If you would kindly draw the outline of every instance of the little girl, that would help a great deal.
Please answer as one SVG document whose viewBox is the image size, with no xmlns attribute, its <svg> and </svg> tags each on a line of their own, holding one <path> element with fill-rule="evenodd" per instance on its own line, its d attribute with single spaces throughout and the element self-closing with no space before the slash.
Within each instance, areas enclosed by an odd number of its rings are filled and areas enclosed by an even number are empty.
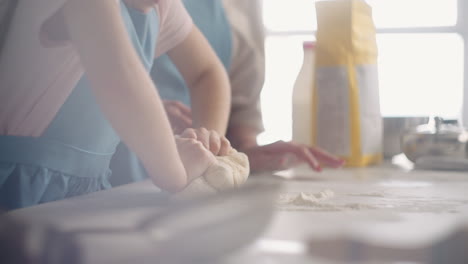
<svg viewBox="0 0 468 264">
<path fill-rule="evenodd" d="M 152 64 L 154 57 L 169 51 L 180 54 L 178 59 L 187 58 L 187 64 L 195 68 L 192 78 L 196 80 L 201 78 L 214 87 L 218 87 L 217 103 L 213 106 L 222 121 L 227 120 L 229 105 L 229 84 L 219 60 L 191 21 L 179 0 L 19 0 L 0 59 L 0 206 L 12 209 L 65 198 L 108 188 L 109 162 L 121 138 L 137 154 L 154 183 L 164 190 L 178 191 L 203 172 L 215 160 L 213 155 L 200 143 L 192 139 L 174 139 L 160 99 L 147 72 Z M 188 65 L 182 71 L 190 71 Z"/>
</svg>

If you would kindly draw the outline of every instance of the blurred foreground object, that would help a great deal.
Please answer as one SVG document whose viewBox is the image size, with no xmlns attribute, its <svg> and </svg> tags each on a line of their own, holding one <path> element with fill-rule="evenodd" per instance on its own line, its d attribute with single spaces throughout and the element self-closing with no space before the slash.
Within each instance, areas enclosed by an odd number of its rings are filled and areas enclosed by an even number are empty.
<svg viewBox="0 0 468 264">
<path fill-rule="evenodd" d="M 382 120 L 380 111 L 377 64 L 377 48 L 375 27 L 373 23 L 371 7 L 362 0 L 351 0 L 347 1 L 336 0 L 332 1 L 320 1 L 316 3 L 318 28 L 317 33 L 315 85 L 313 94 L 312 129 L 314 145 L 345 159 L 347 166 L 360 167 L 380 162 L 382 158 Z"/>
<path fill-rule="evenodd" d="M 78 264 L 82 263 L 80 259 L 80 251 L 78 245 L 74 239 L 73 235 L 60 232 L 46 225 L 22 222 L 4 214 L 0 216 L 0 263 L 9 264 L 62 264 Z"/>
<path fill-rule="evenodd" d="M 49 226 L 35 224 L 34 214 L 24 215 L 24 218 L 13 218 L 7 215 L 2 216 L 0 224 L 0 263 L 40 264 L 44 263 L 51 264 L 61 263 L 72 264 L 97 263 L 101 264 L 156 263 L 181 264 L 186 263 L 219 263 L 218 261 L 256 241 L 268 226 L 272 218 L 282 182 L 270 176 L 254 178 L 238 189 L 230 189 L 220 193 L 206 195 L 187 200 L 167 200 L 157 206 L 153 207 L 158 202 L 154 195 L 147 196 L 145 192 L 135 194 L 140 197 L 132 207 L 124 206 L 120 204 L 103 202 L 95 206 L 85 203 L 87 208 L 81 207 L 79 201 L 73 207 L 74 201 L 64 202 L 63 209 L 68 208 L 59 214 L 77 210 L 76 216 L 81 217 L 74 224 L 68 225 L 65 220 L 54 217 L 43 219 Z M 47 212 L 47 206 L 31 209 L 32 213 L 45 209 Z M 95 195 L 88 198 L 93 202 Z"/>
<path fill-rule="evenodd" d="M 321 259 L 335 261 L 341 263 L 386 263 L 403 262 L 437 264 L 464 264 L 468 263 L 468 224 L 457 228 L 437 240 L 430 243 L 409 247 L 390 245 L 377 244 L 366 240 L 346 236 L 327 239 L 314 238 L 304 242 L 299 241 L 265 240 L 261 240 L 255 245 L 257 250 L 263 253 L 285 255 L 310 255 Z"/>
<path fill-rule="evenodd" d="M 16 9 L 17 4 L 18 0 L 0 0 L 0 55 L 6 38 L 13 15 Z"/>
</svg>

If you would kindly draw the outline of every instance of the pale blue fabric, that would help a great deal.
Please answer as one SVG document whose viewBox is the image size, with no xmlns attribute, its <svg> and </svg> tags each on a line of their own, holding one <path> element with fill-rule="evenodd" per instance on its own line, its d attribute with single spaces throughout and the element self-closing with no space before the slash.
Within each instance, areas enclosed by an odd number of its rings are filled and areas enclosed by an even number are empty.
<svg viewBox="0 0 468 264">
<path fill-rule="evenodd" d="M 38 138 L 7 136 L 0 136 L 0 207 L 7 209 L 14 209 L 97 191 L 111 187 L 108 179 L 111 173 L 109 166 L 110 160 L 120 140 L 118 136 L 102 113 L 92 93 L 89 82 L 85 74 L 79 82 L 43 135 Z M 127 7 L 121 0 L 123 20 L 135 48 L 147 70 L 152 67 L 159 28 L 159 19 L 157 14 L 154 10 L 146 14 Z"/>
<path fill-rule="evenodd" d="M 184 3 L 187 10 L 191 16 L 194 22 L 207 39 L 226 69 L 229 69 L 231 61 L 232 45 L 231 27 L 228 20 L 221 0 L 185 0 Z M 175 100 L 180 101 L 187 105 L 190 105 L 190 98 L 189 91 L 180 73 L 170 59 L 168 55 L 164 55 L 156 60 L 151 71 L 151 75 L 155 83 L 162 98 L 168 100 Z"/>
<path fill-rule="evenodd" d="M 230 25 L 224 10 L 221 0 L 184 0 L 184 5 L 191 16 L 194 22 L 205 36 L 227 70 L 229 69 L 231 61 L 232 41 Z M 151 73 L 152 78 L 156 85 L 159 93 L 163 99 L 180 101 L 187 105 L 190 105 L 190 98 L 189 91 L 180 73 L 167 55 L 164 55 L 155 60 Z M 123 143 L 118 146 L 116 154 L 112 160 L 111 167 L 113 174 L 111 181 L 112 185 L 115 186 L 146 179 L 147 175 L 145 170 L 134 153 L 132 153 Z"/>
</svg>

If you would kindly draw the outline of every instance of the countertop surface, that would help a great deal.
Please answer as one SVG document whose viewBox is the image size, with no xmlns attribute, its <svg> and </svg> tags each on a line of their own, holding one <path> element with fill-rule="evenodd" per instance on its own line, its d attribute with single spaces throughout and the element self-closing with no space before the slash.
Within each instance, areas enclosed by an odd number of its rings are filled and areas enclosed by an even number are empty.
<svg viewBox="0 0 468 264">
<path fill-rule="evenodd" d="M 432 171 L 414 170 L 404 162 L 396 165 L 389 162 L 375 167 L 352 169 L 326 170 L 319 174 L 304 167 L 277 173 L 283 180 L 283 187 L 276 203 L 273 217 L 258 241 L 304 241 L 323 238 L 346 236 L 357 237 L 371 243 L 404 247 L 415 247 L 426 244 L 430 244 L 460 225 L 468 224 L 468 172 Z M 167 195 L 158 192 L 148 180 L 92 194 L 14 211 L 10 215 L 36 222 L 46 222 L 67 231 L 108 229 L 119 230 L 130 230 L 155 212 L 162 210 L 167 202 Z M 108 263 L 151 262 L 151 244 L 144 241 L 136 234 L 109 234 L 90 238 L 82 238 L 89 251 L 86 258 L 88 263 Z M 274 256 L 257 250 L 258 246 L 246 246 L 246 248 L 223 259 L 224 263 L 310 263 L 313 257 L 299 254 Z M 280 198 L 294 197 L 301 194 L 316 199 L 306 204 L 282 203 Z M 101 254 L 106 251 L 112 254 Z"/>
</svg>

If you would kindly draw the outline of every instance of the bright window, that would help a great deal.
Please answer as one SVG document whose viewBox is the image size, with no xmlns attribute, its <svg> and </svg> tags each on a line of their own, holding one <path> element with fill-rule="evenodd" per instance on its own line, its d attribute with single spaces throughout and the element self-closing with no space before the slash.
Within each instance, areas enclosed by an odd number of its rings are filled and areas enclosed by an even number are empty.
<svg viewBox="0 0 468 264">
<path fill-rule="evenodd" d="M 457 0 L 366 0 L 373 7 L 373 16 L 378 32 L 377 38 L 379 51 L 379 84 L 381 103 L 381 111 L 384 116 L 438 115 L 451 118 L 458 117 L 461 112 L 463 94 L 464 42 L 457 29 Z M 263 0 L 263 17 L 266 34 L 266 81 L 262 96 L 262 107 L 266 132 L 260 135 L 259 143 L 263 144 L 279 140 L 291 140 L 291 104 L 292 88 L 302 63 L 302 41 L 315 39 L 314 33 L 316 29 L 315 0 L 288 0 L 286 5 L 284 0 Z"/>
<path fill-rule="evenodd" d="M 285 0 L 263 0 L 263 18 L 265 27 L 267 31 L 284 31 L 288 32 L 299 31 L 314 30 L 316 29 L 315 8 L 315 1 L 311 0 L 287 0 L 287 5 Z"/>
<path fill-rule="evenodd" d="M 381 101 L 381 111 L 384 116 L 429 115 L 436 115 L 455 118 L 460 114 L 463 94 L 463 40 L 457 33 L 446 33 L 442 34 L 378 34 L 379 60 L 379 85 Z"/>
<path fill-rule="evenodd" d="M 377 28 L 400 28 L 423 27 L 455 26 L 457 22 L 457 0 L 367 0 L 367 2 L 373 9 L 373 16 Z M 284 0 L 263 0 L 263 16 L 265 28 L 271 32 L 275 32 L 282 31 L 286 32 L 309 31 L 316 30 L 317 26 L 316 22 L 315 5 L 316 0 L 288 0 L 286 5 Z"/>
<path fill-rule="evenodd" d="M 377 28 L 394 28 L 429 27 L 452 26 L 456 25 L 457 21 L 457 0 L 366 0 L 373 7 L 373 17 Z"/>
</svg>

